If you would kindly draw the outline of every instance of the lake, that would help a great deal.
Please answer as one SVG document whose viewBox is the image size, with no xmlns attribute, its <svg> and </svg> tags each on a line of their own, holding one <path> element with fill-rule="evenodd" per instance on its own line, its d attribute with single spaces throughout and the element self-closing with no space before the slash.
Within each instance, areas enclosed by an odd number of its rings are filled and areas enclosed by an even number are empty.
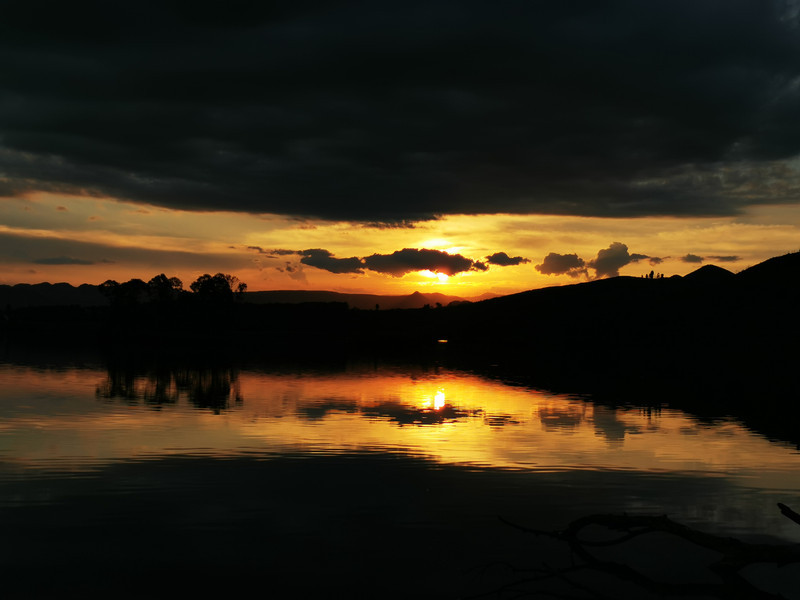
<svg viewBox="0 0 800 600">
<path fill-rule="evenodd" d="M 779 513 L 778 501 L 800 511 L 800 456 L 795 445 L 766 439 L 733 418 L 702 420 L 670 407 L 618 406 L 587 397 L 552 393 L 433 364 L 345 360 L 335 366 L 314 364 L 160 365 L 88 362 L 0 363 L 0 515 L 3 581 L 11 597 L 153 597 L 204 592 L 241 594 L 255 583 L 263 593 L 282 596 L 413 597 L 504 597 L 525 574 L 516 570 L 570 562 L 564 542 L 523 532 L 511 524 L 552 531 L 590 514 L 662 515 L 695 529 L 752 542 L 800 544 L 800 527 Z M 624 554 L 624 561 L 645 560 L 636 567 L 657 579 L 709 578 L 697 565 L 709 557 L 659 539 Z M 798 598 L 800 570 L 788 565 L 778 572 L 755 567 L 749 577 L 761 587 Z M 648 597 L 621 585 L 618 597 Z M 553 585 L 581 591 L 563 579 Z"/>
</svg>

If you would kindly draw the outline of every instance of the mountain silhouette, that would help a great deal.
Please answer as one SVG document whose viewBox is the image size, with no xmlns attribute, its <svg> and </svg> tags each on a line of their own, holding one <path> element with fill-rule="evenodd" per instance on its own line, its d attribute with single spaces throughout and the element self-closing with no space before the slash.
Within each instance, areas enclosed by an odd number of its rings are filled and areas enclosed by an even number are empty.
<svg viewBox="0 0 800 600">
<path fill-rule="evenodd" d="M 33 307 L 56 306 L 101 306 L 107 304 L 107 300 L 99 291 L 97 286 L 85 284 L 76 287 L 66 283 L 40 283 L 34 284 L 0 285 L 0 307 Z"/>
<path fill-rule="evenodd" d="M 426 305 L 434 306 L 438 303 L 446 305 L 452 302 L 466 301 L 463 297 L 434 293 L 423 293 L 417 292 L 407 295 L 358 294 L 316 290 L 276 290 L 266 291 L 245 292 L 243 296 L 245 302 L 256 304 L 290 304 L 344 302 L 351 308 L 374 310 L 377 304 L 380 309 L 421 308 Z M 41 283 L 35 284 L 0 285 L 0 307 L 13 307 L 80 306 L 86 307 L 103 306 L 108 304 L 108 299 L 100 293 L 97 286 L 85 284 L 76 287 L 66 283 Z"/>
<path fill-rule="evenodd" d="M 464 301 L 464 298 L 436 293 L 423 293 L 416 291 L 409 295 L 387 295 L 346 293 L 326 291 L 292 290 L 282 290 L 278 291 L 266 291 L 246 292 L 244 296 L 245 302 L 257 304 L 276 304 L 285 303 L 290 304 L 314 302 L 345 302 L 351 308 L 370 310 L 376 309 L 376 304 L 381 310 L 396 309 L 412 309 L 421 308 L 427 305 L 434 306 L 438 303 L 445 305 L 455 301 Z"/>
<path fill-rule="evenodd" d="M 716 284 L 726 282 L 731 278 L 735 276 L 733 272 L 718 266 L 712 264 L 708 264 L 684 276 L 684 279 L 692 282 L 706 284 Z"/>
</svg>

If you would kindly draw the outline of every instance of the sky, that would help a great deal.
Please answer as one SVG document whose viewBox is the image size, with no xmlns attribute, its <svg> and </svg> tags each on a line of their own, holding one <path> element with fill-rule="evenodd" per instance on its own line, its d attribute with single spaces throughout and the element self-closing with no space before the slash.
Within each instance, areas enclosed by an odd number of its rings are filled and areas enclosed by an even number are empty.
<svg viewBox="0 0 800 600">
<path fill-rule="evenodd" d="M 51 0 L 7 1 L 0 27 L 0 284 L 65 281 L 74 284 L 152 277 L 163 272 L 189 283 L 203 273 L 233 273 L 253 290 L 310 289 L 389 294 L 435 291 L 469 297 L 489 292 L 502 294 L 617 275 L 684 274 L 710 263 L 735 271 L 800 248 L 800 4 L 797 0 L 527 1 L 282 2 L 58 2 Z"/>
</svg>

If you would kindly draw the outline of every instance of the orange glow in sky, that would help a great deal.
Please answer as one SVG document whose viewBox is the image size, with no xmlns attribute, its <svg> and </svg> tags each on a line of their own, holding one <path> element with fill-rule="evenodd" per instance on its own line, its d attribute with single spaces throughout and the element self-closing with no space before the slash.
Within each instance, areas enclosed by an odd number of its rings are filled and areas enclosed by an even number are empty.
<svg viewBox="0 0 800 600">
<path fill-rule="evenodd" d="M 536 269 L 549 253 L 574 254 L 588 263 L 615 241 L 626 245 L 631 255 L 650 257 L 623 265 L 619 274 L 638 276 L 651 271 L 683 275 L 711 262 L 735 272 L 771 257 L 797 250 L 800 233 L 800 207 L 759 207 L 737 217 L 613 219 L 525 215 L 451 215 L 405 227 L 388 227 L 240 213 L 179 211 L 108 199 L 40 193 L 23 198 L 9 199 L 0 204 L 0 240 L 8 250 L 0 269 L 0 283 L 69 282 L 98 284 L 107 279 L 122 281 L 136 277 L 147 280 L 160 273 L 181 278 L 186 286 L 203 273 L 229 272 L 248 284 L 250 290 L 289 289 L 321 289 L 355 293 L 406 294 L 427 289 L 468 298 L 488 292 L 503 294 L 587 280 L 585 274 L 577 277 L 543 273 Z M 433 268 L 393 275 L 362 268 L 362 272 L 334 272 L 307 264 L 299 253 L 309 248 L 325 249 L 334 259 L 388 255 L 405 248 L 426 248 L 464 257 L 486 267 L 451 274 Z M 500 265 L 488 262 L 490 256 L 501 252 L 522 260 L 519 264 Z"/>
</svg>

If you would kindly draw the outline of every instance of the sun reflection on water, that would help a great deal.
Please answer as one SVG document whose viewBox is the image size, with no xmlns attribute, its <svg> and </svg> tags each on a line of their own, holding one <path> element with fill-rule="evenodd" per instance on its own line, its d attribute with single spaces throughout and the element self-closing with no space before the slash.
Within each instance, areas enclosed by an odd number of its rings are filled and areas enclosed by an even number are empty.
<svg viewBox="0 0 800 600">
<path fill-rule="evenodd" d="M 439 411 L 446 407 L 446 398 L 443 388 L 439 388 L 432 397 L 430 395 L 424 396 L 421 405 L 422 409 Z"/>
</svg>

